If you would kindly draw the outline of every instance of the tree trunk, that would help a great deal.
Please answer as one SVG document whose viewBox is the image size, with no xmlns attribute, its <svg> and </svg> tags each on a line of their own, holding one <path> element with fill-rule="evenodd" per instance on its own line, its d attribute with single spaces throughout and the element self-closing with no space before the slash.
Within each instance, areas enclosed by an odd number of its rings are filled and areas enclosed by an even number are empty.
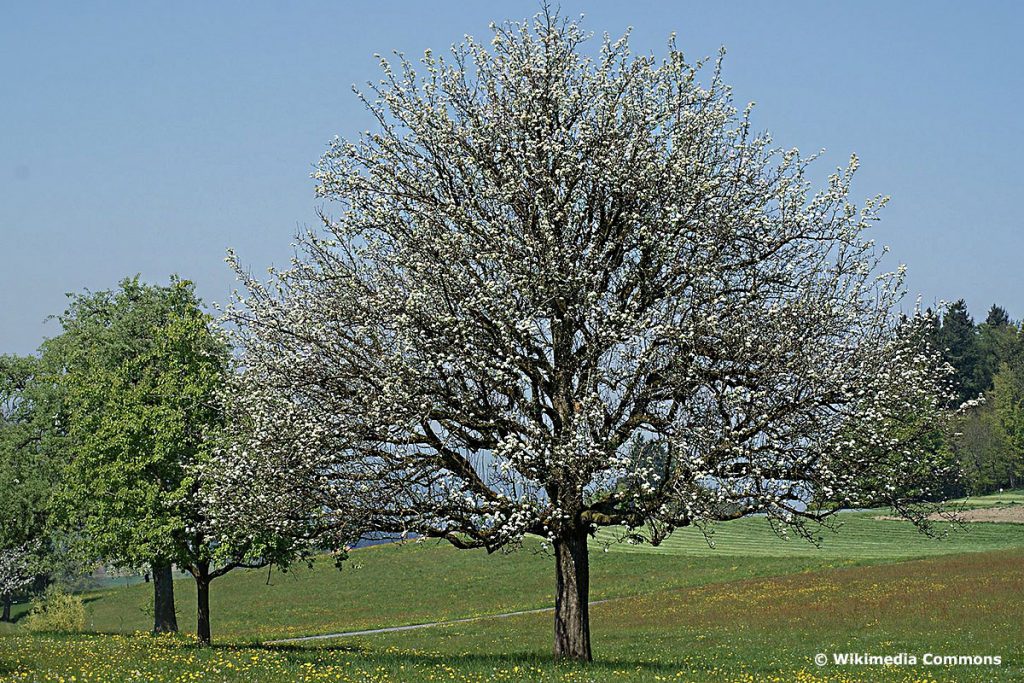
<svg viewBox="0 0 1024 683">
<path fill-rule="evenodd" d="M 194 575 L 197 589 L 197 637 L 200 645 L 209 646 L 211 642 L 209 595 L 210 580 L 208 564 L 202 563 L 197 566 L 197 570 Z"/>
<path fill-rule="evenodd" d="M 587 533 L 583 528 L 573 530 L 554 540 L 556 564 L 555 633 L 554 654 L 556 659 L 592 661 L 589 624 L 589 559 L 587 549 Z"/>
<path fill-rule="evenodd" d="M 172 567 L 170 563 L 160 563 L 154 562 L 152 566 L 154 594 L 154 633 L 163 633 L 178 632 L 174 600 Z"/>
<path fill-rule="evenodd" d="M 13 599 L 11 594 L 10 593 L 3 595 L 2 600 L 3 605 L 2 612 L 2 616 L 0 616 L 0 622 L 10 623 L 12 621 L 11 616 L 12 603 Z"/>
</svg>

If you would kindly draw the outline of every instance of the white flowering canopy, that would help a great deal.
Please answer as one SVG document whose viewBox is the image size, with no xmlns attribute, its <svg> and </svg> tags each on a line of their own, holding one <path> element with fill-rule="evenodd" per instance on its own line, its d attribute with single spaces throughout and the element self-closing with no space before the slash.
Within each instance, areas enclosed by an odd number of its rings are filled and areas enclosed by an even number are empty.
<svg viewBox="0 0 1024 683">
<path fill-rule="evenodd" d="M 242 368 L 233 391 L 242 441 L 220 460 L 229 515 L 304 533 L 325 532 L 358 518 L 371 529 L 444 537 L 460 547 L 499 548 L 531 533 L 557 539 L 603 525 L 621 525 L 656 543 L 674 529 L 757 512 L 798 529 L 843 507 L 888 504 L 906 513 L 943 466 L 932 445 L 949 389 L 937 356 L 923 346 L 920 319 L 897 320 L 903 272 L 879 272 L 882 253 L 866 235 L 883 198 L 855 207 L 848 198 L 856 158 L 814 192 L 806 175 L 809 159 L 751 130 L 748 108 L 738 111 L 716 65 L 690 64 L 672 42 L 664 59 L 630 53 L 627 38 L 594 42 L 577 25 L 545 14 L 533 22 L 496 26 L 489 46 L 468 38 L 444 57 L 427 52 L 419 62 L 381 60 L 383 78 L 360 96 L 376 120 L 375 130 L 331 145 L 315 172 L 319 195 L 336 204 L 319 229 L 300 235 L 293 264 L 261 283 L 232 260 L 245 286 L 226 314 L 235 327 Z"/>
<path fill-rule="evenodd" d="M 9 597 L 30 585 L 34 578 L 34 566 L 35 562 L 34 553 L 38 544 L 34 543 L 26 543 L 15 547 L 0 549 L 0 597 Z"/>
</svg>

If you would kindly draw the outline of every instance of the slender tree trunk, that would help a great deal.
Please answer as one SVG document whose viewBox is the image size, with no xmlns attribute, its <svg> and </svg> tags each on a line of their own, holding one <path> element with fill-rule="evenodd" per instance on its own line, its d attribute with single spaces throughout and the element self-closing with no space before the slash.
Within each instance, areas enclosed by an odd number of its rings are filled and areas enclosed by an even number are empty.
<svg viewBox="0 0 1024 683">
<path fill-rule="evenodd" d="M 556 659 L 592 661 L 589 622 L 589 560 L 587 548 L 587 532 L 581 528 L 575 528 L 554 540 L 556 563 L 555 631 L 554 654 Z"/>
<path fill-rule="evenodd" d="M 3 594 L 2 601 L 3 605 L 2 612 L 2 616 L 0 616 L 0 622 L 11 623 L 11 612 L 13 599 L 11 593 Z"/>
<path fill-rule="evenodd" d="M 174 600 L 172 567 L 170 563 L 161 563 L 153 562 L 152 567 L 154 594 L 154 633 L 161 633 L 178 632 Z"/>
<path fill-rule="evenodd" d="M 197 591 L 197 637 L 200 645 L 209 647 L 211 641 L 209 594 L 210 581 L 209 574 L 209 564 L 200 562 L 194 575 Z"/>
</svg>

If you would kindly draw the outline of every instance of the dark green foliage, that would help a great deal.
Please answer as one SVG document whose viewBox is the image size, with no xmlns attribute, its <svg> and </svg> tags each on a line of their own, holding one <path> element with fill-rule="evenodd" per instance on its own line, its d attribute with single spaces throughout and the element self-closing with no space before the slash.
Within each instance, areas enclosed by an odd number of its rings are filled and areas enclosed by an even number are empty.
<svg viewBox="0 0 1024 683">
<path fill-rule="evenodd" d="M 993 304 L 986 317 L 985 324 L 992 327 L 1008 326 L 1012 324 L 1007 311 L 1003 308 L 995 304 Z"/>
<path fill-rule="evenodd" d="M 961 299 L 950 306 L 942 317 L 941 325 L 936 332 L 936 345 L 943 353 L 945 359 L 956 371 L 954 382 L 957 394 L 961 401 L 967 401 L 976 398 L 984 391 L 984 387 L 980 387 L 976 376 L 979 360 L 979 347 L 974 319 L 969 315 L 965 301 Z"/>
<path fill-rule="evenodd" d="M 1018 485 L 1024 472 L 1024 344 L 1020 327 L 1001 306 L 994 305 L 990 308 L 983 323 L 975 325 L 964 301 L 960 300 L 949 307 L 938 326 L 933 328 L 933 343 L 942 351 L 947 362 L 955 369 L 954 381 L 959 400 L 968 401 L 984 397 L 982 404 L 968 408 L 960 421 L 957 435 L 951 444 L 963 470 L 963 481 L 967 492 L 976 495 Z"/>
</svg>

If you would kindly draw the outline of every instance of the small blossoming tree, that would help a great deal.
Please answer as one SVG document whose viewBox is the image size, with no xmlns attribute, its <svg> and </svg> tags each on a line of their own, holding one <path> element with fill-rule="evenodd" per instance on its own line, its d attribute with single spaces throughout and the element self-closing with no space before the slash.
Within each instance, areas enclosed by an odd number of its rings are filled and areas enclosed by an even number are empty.
<svg viewBox="0 0 1024 683">
<path fill-rule="evenodd" d="M 28 586 L 33 581 L 32 563 L 33 557 L 31 545 L 27 543 L 16 547 L 0 548 L 0 597 L 3 601 L 1 621 L 8 623 L 11 619 L 11 600 L 13 595 Z"/>
<path fill-rule="evenodd" d="M 921 320 L 894 318 L 903 273 L 879 273 L 880 250 L 864 235 L 884 200 L 869 200 L 859 210 L 847 200 L 856 160 L 813 193 L 805 173 L 809 160 L 750 130 L 749 110 L 737 111 L 718 69 L 689 64 L 672 43 L 664 60 L 631 54 L 627 39 L 604 39 L 589 56 L 581 27 L 545 12 L 529 23 L 496 25 L 490 47 L 468 38 L 445 58 L 427 52 L 419 64 L 381 60 L 383 78 L 362 98 L 378 125 L 355 141 L 334 141 L 315 172 L 320 196 L 339 205 L 320 230 L 303 235 L 293 264 L 262 284 L 234 263 L 246 289 L 229 309 L 245 369 L 234 387 L 246 439 L 221 456 L 223 515 L 305 534 L 324 533 L 357 517 L 371 529 L 443 538 L 460 548 L 502 549 L 531 533 L 550 540 L 556 561 L 555 655 L 590 660 L 587 539 L 600 526 L 619 526 L 635 539 L 658 543 L 674 530 L 761 512 L 777 526 L 805 534 L 842 508 L 885 504 L 921 520 L 912 503 L 927 496 L 927 481 L 942 468 L 931 444 L 945 401 L 947 380 L 935 355 L 922 345 Z"/>
</svg>

